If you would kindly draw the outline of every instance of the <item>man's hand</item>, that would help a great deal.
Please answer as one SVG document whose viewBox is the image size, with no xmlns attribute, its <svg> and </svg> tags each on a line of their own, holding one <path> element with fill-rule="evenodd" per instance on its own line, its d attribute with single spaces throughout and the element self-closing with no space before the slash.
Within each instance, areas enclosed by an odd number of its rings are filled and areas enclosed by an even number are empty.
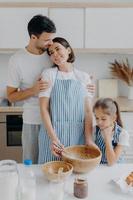
<svg viewBox="0 0 133 200">
<path fill-rule="evenodd" d="M 39 83 L 39 92 L 47 90 L 50 86 L 51 85 L 50 81 L 45 81 L 40 78 L 38 81 Z"/>
<path fill-rule="evenodd" d="M 95 92 L 95 85 L 93 84 L 88 84 L 87 87 L 88 92 L 90 92 L 93 96 Z"/>
<path fill-rule="evenodd" d="M 92 95 L 93 97 L 95 93 L 95 84 L 93 82 L 93 78 L 94 80 L 93 75 L 90 76 L 91 82 L 91 84 L 88 84 L 87 87 L 88 93 L 89 91 Z"/>
<path fill-rule="evenodd" d="M 38 95 L 38 93 L 46 90 L 50 87 L 50 82 L 42 80 L 40 77 L 36 82 L 32 88 L 34 92 L 35 95 Z"/>
</svg>

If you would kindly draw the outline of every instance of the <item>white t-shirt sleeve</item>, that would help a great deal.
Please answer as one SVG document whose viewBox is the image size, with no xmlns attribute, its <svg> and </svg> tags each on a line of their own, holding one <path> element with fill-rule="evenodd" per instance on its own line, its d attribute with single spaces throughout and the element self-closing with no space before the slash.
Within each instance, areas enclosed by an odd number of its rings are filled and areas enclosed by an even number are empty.
<svg viewBox="0 0 133 200">
<path fill-rule="evenodd" d="M 41 76 L 44 81 L 50 81 L 50 87 L 46 90 L 39 93 L 39 98 L 42 97 L 48 97 L 49 98 L 51 94 L 52 88 L 54 84 L 54 78 L 55 80 L 54 76 L 55 78 L 54 74 L 56 74 L 51 70 L 44 70 Z"/>
<path fill-rule="evenodd" d="M 129 135 L 127 131 L 123 129 L 122 130 L 121 134 L 120 132 L 119 140 L 118 144 L 124 146 L 129 146 Z"/>
<path fill-rule="evenodd" d="M 8 67 L 7 82 L 7 86 L 13 87 L 15 88 L 19 88 L 21 83 L 21 74 L 19 70 L 19 68 L 17 64 L 17 59 L 16 62 L 12 56 L 9 61 Z"/>
</svg>

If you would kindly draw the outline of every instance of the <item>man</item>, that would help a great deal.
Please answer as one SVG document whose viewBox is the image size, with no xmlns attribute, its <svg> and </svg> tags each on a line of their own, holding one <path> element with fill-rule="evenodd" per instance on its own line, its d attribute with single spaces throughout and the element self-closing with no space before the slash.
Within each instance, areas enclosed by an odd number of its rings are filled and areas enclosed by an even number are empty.
<svg viewBox="0 0 133 200">
<path fill-rule="evenodd" d="M 20 101 L 24 100 L 23 111 L 23 122 L 22 139 L 23 155 L 23 159 L 32 159 L 33 163 L 37 163 L 38 159 L 38 135 L 40 127 L 41 122 L 38 95 L 39 91 L 47 89 L 50 83 L 42 81 L 40 76 L 44 68 L 51 67 L 50 61 L 46 52 L 46 49 L 52 44 L 52 40 L 54 37 L 56 30 L 54 23 L 47 17 L 42 15 L 36 15 L 29 21 L 28 26 L 28 31 L 30 38 L 27 47 L 19 51 L 12 56 L 9 62 L 7 91 L 7 95 L 10 102 Z"/>
</svg>

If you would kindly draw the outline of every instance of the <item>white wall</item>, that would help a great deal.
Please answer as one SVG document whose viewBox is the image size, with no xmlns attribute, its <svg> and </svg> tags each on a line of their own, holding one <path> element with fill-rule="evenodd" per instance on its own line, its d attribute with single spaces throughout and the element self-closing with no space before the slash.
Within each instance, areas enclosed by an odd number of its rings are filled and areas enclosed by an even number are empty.
<svg viewBox="0 0 133 200">
<path fill-rule="evenodd" d="M 81 69 L 85 70 L 87 72 L 91 73 L 96 81 L 96 87 L 97 85 L 97 80 L 100 79 L 110 78 L 112 77 L 110 71 L 109 67 L 110 65 L 109 63 L 114 61 L 116 59 L 121 62 L 123 60 L 125 61 L 126 58 L 128 58 L 130 64 L 133 68 L 133 55 L 127 55 L 109 54 L 93 54 L 81 53 L 83 54 L 78 53 L 77 56 L 76 63 L 75 61 L 75 66 L 77 66 Z M 124 82 L 120 81 L 118 82 L 119 90 L 119 96 L 127 96 L 128 94 L 127 86 Z"/>
<path fill-rule="evenodd" d="M 74 65 L 74 66 L 87 72 L 93 75 L 95 80 L 96 80 L 96 86 L 97 84 L 97 79 L 108 78 L 112 77 L 111 76 L 109 68 L 109 63 L 114 61 L 114 59 L 116 59 L 120 61 L 124 60 L 127 58 L 129 59 L 129 63 L 133 66 L 133 55 L 124 55 L 106 54 L 97 54 L 81 53 L 77 53 L 76 56 L 76 61 Z M 4 88 L 6 84 L 7 72 L 8 61 L 11 55 L 12 54 L 0 54 L 0 87 L 4 85 Z M 122 96 L 127 96 L 127 87 L 125 83 L 120 81 L 119 82 L 119 95 Z"/>
<path fill-rule="evenodd" d="M 7 73 L 8 59 L 9 61 L 10 55 L 4 54 L 0 54 L 0 97 L 4 97 L 3 96 L 5 97 L 6 93 L 5 89 L 6 87 Z"/>
</svg>

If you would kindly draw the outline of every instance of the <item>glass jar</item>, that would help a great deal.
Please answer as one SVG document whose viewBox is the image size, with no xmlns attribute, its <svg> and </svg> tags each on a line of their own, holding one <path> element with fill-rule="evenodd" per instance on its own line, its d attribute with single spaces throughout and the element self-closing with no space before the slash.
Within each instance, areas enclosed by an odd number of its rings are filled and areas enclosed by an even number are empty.
<svg viewBox="0 0 133 200">
<path fill-rule="evenodd" d="M 78 198 L 86 198 L 88 195 L 88 183 L 86 179 L 76 178 L 74 182 L 74 196 Z"/>
<path fill-rule="evenodd" d="M 18 194 L 18 174 L 17 165 L 16 161 L 10 160 L 4 160 L 0 161 L 0 199 L 7 200 L 17 200 Z"/>
</svg>

